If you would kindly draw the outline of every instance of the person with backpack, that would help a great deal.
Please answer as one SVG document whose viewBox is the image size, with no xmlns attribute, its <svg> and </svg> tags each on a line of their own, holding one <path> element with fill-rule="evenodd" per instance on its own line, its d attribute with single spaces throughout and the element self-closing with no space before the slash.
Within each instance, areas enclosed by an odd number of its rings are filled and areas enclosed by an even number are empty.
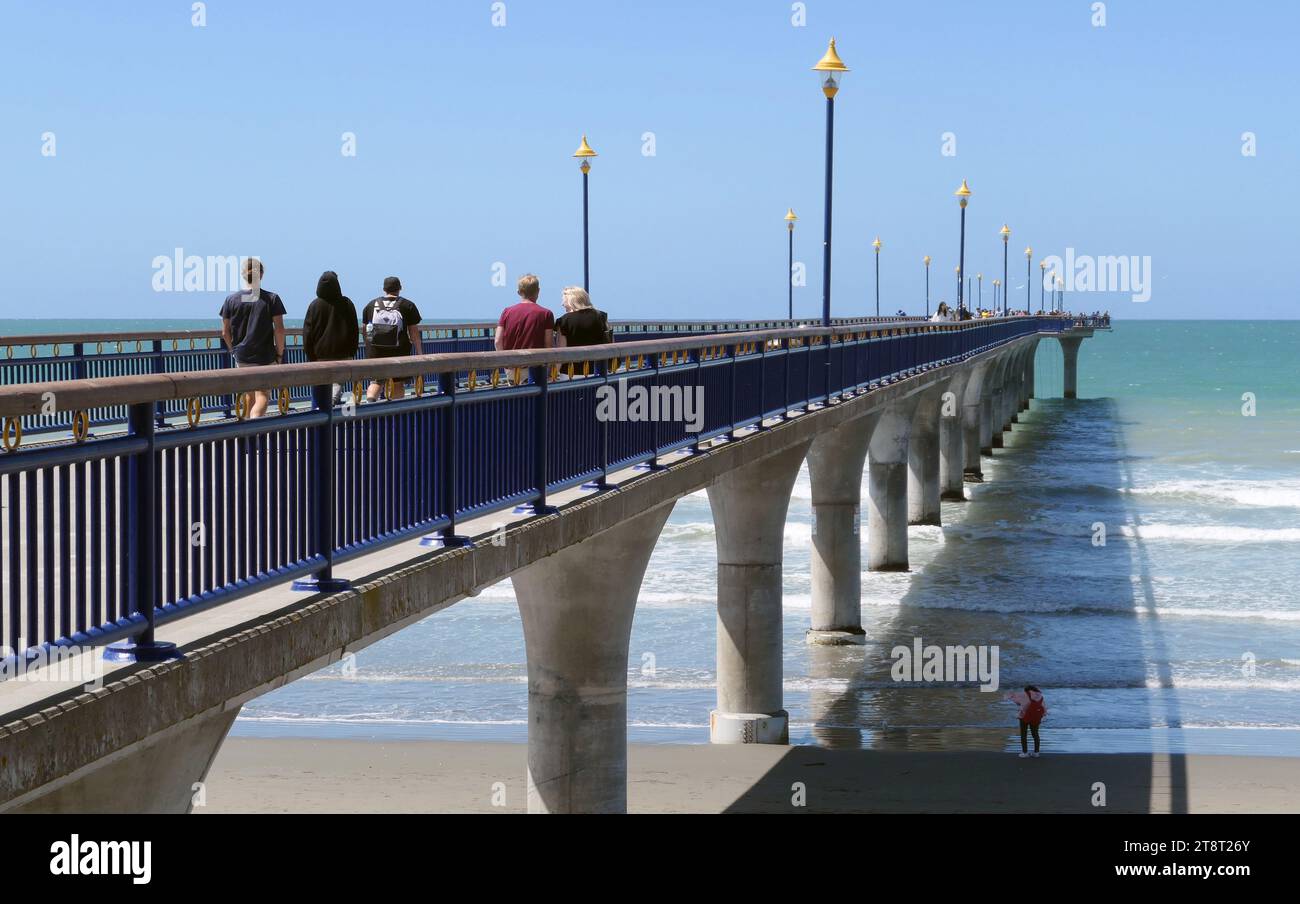
<svg viewBox="0 0 1300 904">
<path fill-rule="evenodd" d="M 1019 706 L 1018 716 L 1022 751 L 1019 758 L 1039 758 L 1040 746 L 1039 726 L 1048 712 L 1043 693 L 1038 687 L 1031 685 L 1025 687 L 1023 692 L 1014 692 L 1006 698 Z M 1034 750 L 1032 754 L 1028 752 L 1028 735 L 1031 731 L 1034 739 Z"/>
<path fill-rule="evenodd" d="M 414 303 L 400 295 L 402 286 L 398 277 L 387 277 L 383 284 L 384 295 L 369 302 L 364 309 L 362 317 L 367 355 L 371 360 L 423 354 L 418 326 L 421 321 L 420 312 Z M 387 381 L 391 391 L 387 394 L 390 400 L 403 398 L 405 389 L 404 381 Z M 367 389 L 366 400 L 371 403 L 378 399 L 381 389 L 379 381 L 372 381 Z"/>
<path fill-rule="evenodd" d="M 303 342 L 305 355 L 308 361 L 339 361 L 355 359 L 358 347 L 359 335 L 356 309 L 351 299 L 343 295 L 337 274 L 333 271 L 327 271 L 319 278 L 316 296 L 307 309 L 303 329 Z M 338 405 L 342 394 L 342 384 L 334 383 L 332 403 Z"/>
</svg>

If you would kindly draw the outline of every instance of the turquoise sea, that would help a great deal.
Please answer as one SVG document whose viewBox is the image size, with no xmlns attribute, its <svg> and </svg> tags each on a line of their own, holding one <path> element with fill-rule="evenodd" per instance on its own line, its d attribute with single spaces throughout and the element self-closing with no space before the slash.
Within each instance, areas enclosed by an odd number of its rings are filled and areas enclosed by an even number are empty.
<svg viewBox="0 0 1300 904">
<path fill-rule="evenodd" d="M 1042 732 L 1046 750 L 1300 754 L 1300 322 L 1118 321 L 1114 330 L 1085 342 L 1080 356 L 1079 401 L 1061 401 L 1061 350 L 1044 340 L 1036 359 L 1038 398 L 986 470 L 987 483 L 967 487 L 970 503 L 944 503 L 944 527 L 911 528 L 912 573 L 863 575 L 864 648 L 815 648 L 804 643 L 809 614 L 809 486 L 805 472 L 794 490 L 785 533 L 785 699 L 794 743 L 935 748 L 1011 745 L 1015 711 L 996 695 L 969 688 L 898 685 L 890 679 L 890 650 L 922 636 L 927 644 L 998 644 L 1003 690 L 1031 682 L 1044 688 L 1051 712 Z M 333 667 L 248 704 L 236 725 L 237 735 L 524 740 L 527 727 L 527 673 L 519 618 L 508 581 L 361 652 L 353 676 Z M 709 710 L 714 706 L 715 550 L 708 500 L 702 493 L 679 501 L 650 564 L 634 625 L 629 670 L 629 740 L 639 742 L 707 743 Z M 1106 527 L 1106 545 L 1093 545 L 1098 523 Z"/>
</svg>

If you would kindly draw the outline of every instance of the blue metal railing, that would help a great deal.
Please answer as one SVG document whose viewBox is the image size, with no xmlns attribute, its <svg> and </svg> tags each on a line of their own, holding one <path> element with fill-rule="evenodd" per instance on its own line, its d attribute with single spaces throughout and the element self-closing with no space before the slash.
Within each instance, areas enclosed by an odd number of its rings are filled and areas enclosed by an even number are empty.
<svg viewBox="0 0 1300 904">
<path fill-rule="evenodd" d="M 12 651 L 150 638 L 155 626 L 286 580 L 312 575 L 328 581 L 335 565 L 396 541 L 434 533 L 455 542 L 458 522 L 525 503 L 545 511 L 549 495 L 662 456 L 828 400 L 825 373 L 832 400 L 965 359 L 1029 334 L 1069 328 L 1067 318 L 1017 317 L 952 324 L 915 324 L 700 335 L 650 343 L 533 353 L 527 368 L 496 367 L 497 354 L 418 359 L 414 396 L 350 409 L 330 406 L 330 385 L 298 386 L 312 399 L 311 407 L 251 421 L 219 420 L 158 426 L 158 406 L 185 405 L 176 395 L 191 380 L 212 381 L 201 372 L 137 385 L 131 380 L 86 391 L 125 399 L 126 431 L 119 435 L 23 447 L 0 455 L 0 642 Z M 700 431 L 692 432 L 684 418 L 636 420 L 598 417 L 597 390 L 622 384 L 624 393 L 703 392 Z M 7 424 L 31 408 L 34 390 L 0 389 L 0 420 Z M 273 368 L 277 382 L 293 383 L 295 373 L 321 374 L 320 365 Z M 353 375 L 376 371 L 376 363 L 345 365 Z M 618 358 L 581 357 L 615 351 Z"/>
<path fill-rule="evenodd" d="M 0 337 L 0 387 L 80 379 L 98 379 L 153 374 L 173 374 L 226 369 L 234 366 L 218 330 L 79 335 L 65 334 Z M 665 321 L 613 322 L 615 342 L 640 341 L 679 337 L 683 334 L 733 332 L 787 328 L 800 322 L 774 321 Z M 464 323 L 421 327 L 424 354 L 492 351 L 494 323 Z M 71 412 L 24 416 L 19 425 L 25 434 L 66 433 L 73 428 Z M 124 427 L 128 414 L 123 406 L 109 405 L 89 411 L 86 428 Z M 305 363 L 301 328 L 287 329 L 284 364 Z M 234 401 L 230 395 L 201 398 L 198 412 L 232 417 Z M 158 425 L 187 415 L 182 403 L 174 401 L 159 404 L 155 414 Z M 311 402 L 309 387 L 291 387 L 290 403 L 301 405 Z M 833 321 L 837 325 L 876 322 L 878 318 L 846 318 Z M 358 346 L 357 359 L 365 359 L 364 347 Z"/>
</svg>

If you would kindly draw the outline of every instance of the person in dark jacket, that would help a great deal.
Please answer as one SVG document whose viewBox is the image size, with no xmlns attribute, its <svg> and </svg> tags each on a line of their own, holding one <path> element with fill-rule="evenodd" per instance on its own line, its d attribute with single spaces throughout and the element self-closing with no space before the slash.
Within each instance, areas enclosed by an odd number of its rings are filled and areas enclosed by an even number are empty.
<svg viewBox="0 0 1300 904">
<path fill-rule="evenodd" d="M 337 274 L 333 271 L 325 271 L 318 281 L 317 296 L 307 309 L 303 330 L 304 351 L 308 361 L 341 361 L 355 358 L 358 350 L 359 332 L 356 309 L 351 299 L 343 295 Z M 339 404 L 343 387 L 336 383 L 333 387 L 333 404 Z"/>
</svg>

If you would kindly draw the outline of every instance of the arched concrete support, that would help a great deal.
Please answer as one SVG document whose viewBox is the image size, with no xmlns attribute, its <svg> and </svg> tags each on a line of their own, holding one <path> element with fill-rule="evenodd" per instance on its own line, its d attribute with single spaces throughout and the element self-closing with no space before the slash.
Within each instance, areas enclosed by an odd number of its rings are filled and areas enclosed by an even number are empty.
<svg viewBox="0 0 1300 904">
<path fill-rule="evenodd" d="M 1005 422 L 1004 414 L 1007 385 L 1007 376 L 1011 360 L 1011 352 L 1004 352 L 998 359 L 994 366 L 994 373 L 989 394 L 988 419 L 988 437 L 981 447 L 985 454 L 992 455 L 992 450 L 1003 447 L 1002 434 Z"/>
<path fill-rule="evenodd" d="M 1023 410 L 1029 410 L 1035 394 L 1035 376 L 1036 354 L 1040 340 L 1035 337 L 1030 343 L 1030 350 L 1027 356 L 1024 378 L 1024 388 L 1021 406 Z"/>
<path fill-rule="evenodd" d="M 708 488 L 718 552 L 717 707 L 710 717 L 712 743 L 788 743 L 788 715 L 783 707 L 782 620 L 782 563 L 784 528 L 791 491 L 810 443 L 804 443 L 729 472 Z"/>
<path fill-rule="evenodd" d="M 1077 371 L 1078 353 L 1083 337 L 1060 336 L 1059 341 L 1062 347 L 1064 366 L 1064 389 L 1063 398 L 1068 399 L 1077 399 Z"/>
<path fill-rule="evenodd" d="M 160 734 L 150 743 L 111 759 L 90 772 L 22 805 L 13 808 L 9 813 L 51 814 L 183 814 L 191 812 L 196 799 L 202 800 L 201 785 L 241 707 L 236 706 L 179 724 Z"/>
<path fill-rule="evenodd" d="M 1021 402 L 1023 395 L 1023 376 L 1024 364 L 1029 348 L 1029 343 L 1024 343 L 1012 353 L 1011 363 L 1009 367 L 1006 392 L 1004 394 L 1003 421 L 1005 425 L 1004 431 L 1010 430 L 1012 425 L 1018 422 L 1018 415 L 1021 409 Z"/>
<path fill-rule="evenodd" d="M 810 446 L 807 457 L 811 483 L 813 521 L 811 567 L 811 627 L 807 635 L 808 643 L 832 645 L 865 643 L 865 632 L 861 626 L 861 550 L 860 527 L 861 487 L 868 446 L 880 413 L 874 412 L 822 434 Z"/>
<path fill-rule="evenodd" d="M 983 422 L 983 400 L 985 393 L 985 384 L 989 377 L 992 361 L 977 364 L 970 372 L 962 402 L 961 420 L 962 424 L 964 470 L 964 481 L 977 483 L 983 481 L 981 462 L 982 440 L 984 431 Z"/>
<path fill-rule="evenodd" d="M 940 428 L 942 397 L 949 389 L 950 381 L 946 380 L 919 396 L 913 418 L 908 448 L 908 524 L 913 525 L 941 525 L 940 444 Z"/>
<path fill-rule="evenodd" d="M 966 501 L 964 490 L 964 470 L 962 416 L 962 402 L 970 375 L 970 370 L 965 370 L 952 378 L 947 391 L 940 397 L 940 426 L 939 435 L 941 500 L 946 501 Z"/>
<path fill-rule="evenodd" d="M 918 402 L 916 396 L 885 406 L 873 433 L 868 454 L 868 569 L 872 571 L 905 571 L 909 568 L 907 530 L 908 502 L 908 483 L 907 466 L 912 422 Z"/>
<path fill-rule="evenodd" d="M 638 594 L 649 558 L 673 506 L 671 502 L 638 515 L 601 534 L 533 563 L 512 577 L 523 624 L 528 664 L 529 698 L 528 762 L 528 808 L 530 813 L 624 813 L 627 805 L 627 674 L 630 634 Z"/>
</svg>

